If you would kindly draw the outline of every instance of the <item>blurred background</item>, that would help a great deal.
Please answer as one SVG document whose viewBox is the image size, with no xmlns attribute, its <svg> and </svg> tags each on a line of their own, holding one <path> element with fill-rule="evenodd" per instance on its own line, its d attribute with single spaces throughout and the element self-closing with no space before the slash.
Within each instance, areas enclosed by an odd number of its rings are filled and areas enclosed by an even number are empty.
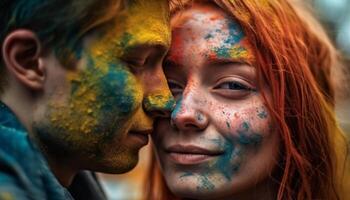
<svg viewBox="0 0 350 200">
<path fill-rule="evenodd" d="M 350 72 L 350 0 L 312 0 L 311 2 L 316 14 L 321 21 L 341 53 L 345 56 L 346 67 Z M 137 200 L 142 198 L 142 185 L 145 178 L 144 175 L 148 167 L 148 161 L 150 153 L 150 147 L 148 146 L 140 151 L 140 161 L 137 167 L 131 172 L 121 175 L 111 175 L 99 174 L 103 186 L 110 200 Z M 349 91 L 338 91 L 339 96 L 338 97 L 336 106 L 337 114 L 341 126 L 342 126 L 346 133 L 350 133 L 350 99 Z M 348 83 L 350 79 L 347 79 Z"/>
</svg>

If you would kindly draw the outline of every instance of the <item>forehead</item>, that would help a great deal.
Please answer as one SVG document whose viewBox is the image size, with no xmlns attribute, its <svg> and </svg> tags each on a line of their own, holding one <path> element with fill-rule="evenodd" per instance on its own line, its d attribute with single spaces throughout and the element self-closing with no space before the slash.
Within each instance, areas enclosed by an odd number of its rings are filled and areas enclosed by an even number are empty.
<svg viewBox="0 0 350 200">
<path fill-rule="evenodd" d="M 188 58 L 190 53 L 192 58 L 196 57 L 202 61 L 213 59 L 229 59 L 233 61 L 244 62 L 251 64 L 254 62 L 254 57 L 250 42 L 244 33 L 242 28 L 234 18 L 228 15 L 220 8 L 210 4 L 195 4 L 194 6 L 184 11 L 178 13 L 171 19 L 171 25 L 173 32 L 173 39 L 170 54 L 170 59 L 176 59 L 182 57 L 181 61 L 187 60 L 181 54 L 186 54 Z"/>
<path fill-rule="evenodd" d="M 224 11 L 214 5 L 210 4 L 195 4 L 188 9 L 179 12 L 172 17 L 171 22 L 171 26 L 173 29 L 180 28 L 185 28 L 195 30 L 199 33 L 206 32 L 211 29 L 215 29 L 224 28 L 228 23 L 233 22 L 226 14 Z"/>
<path fill-rule="evenodd" d="M 134 0 L 129 3 L 126 10 L 120 16 L 117 20 L 117 26 L 119 24 L 123 26 L 125 32 L 127 32 L 133 35 L 137 35 L 139 40 L 142 42 L 166 42 L 170 45 L 170 37 L 169 14 L 169 6 L 167 0 Z"/>
<path fill-rule="evenodd" d="M 123 10 L 116 14 L 112 21 L 105 26 L 103 30 L 104 38 L 99 42 L 104 44 L 104 46 L 115 46 L 120 49 L 125 49 L 137 46 L 158 45 L 168 48 L 170 45 L 170 33 L 169 10 L 168 0 L 133 0 L 128 2 Z"/>
</svg>

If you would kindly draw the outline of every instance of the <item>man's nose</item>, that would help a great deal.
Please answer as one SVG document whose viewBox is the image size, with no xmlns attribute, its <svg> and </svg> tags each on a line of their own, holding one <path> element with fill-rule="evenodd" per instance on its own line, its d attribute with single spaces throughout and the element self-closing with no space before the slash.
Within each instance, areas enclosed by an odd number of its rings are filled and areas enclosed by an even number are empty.
<svg viewBox="0 0 350 200">
<path fill-rule="evenodd" d="M 176 128 L 183 131 L 193 131 L 195 132 L 204 130 L 207 127 L 209 122 L 209 118 L 206 111 L 203 109 L 207 109 L 204 107 L 199 105 L 198 102 L 193 99 L 193 96 L 189 95 L 188 96 L 184 96 L 178 101 L 174 110 L 171 115 L 171 124 Z"/>
<path fill-rule="evenodd" d="M 167 86 L 166 87 L 166 88 L 160 91 L 156 91 L 146 96 L 143 101 L 144 110 L 145 110 L 147 114 L 154 118 L 161 117 L 169 117 L 171 112 L 175 106 L 175 101 Z"/>
<path fill-rule="evenodd" d="M 150 116 L 154 118 L 161 117 L 170 117 L 170 112 L 174 109 L 175 105 L 175 101 L 173 95 L 172 95 L 167 83 L 162 67 L 159 67 L 157 71 L 154 71 L 152 75 L 149 79 L 145 80 L 144 81 L 147 88 L 147 90 L 143 100 L 143 107 L 146 113 Z"/>
</svg>

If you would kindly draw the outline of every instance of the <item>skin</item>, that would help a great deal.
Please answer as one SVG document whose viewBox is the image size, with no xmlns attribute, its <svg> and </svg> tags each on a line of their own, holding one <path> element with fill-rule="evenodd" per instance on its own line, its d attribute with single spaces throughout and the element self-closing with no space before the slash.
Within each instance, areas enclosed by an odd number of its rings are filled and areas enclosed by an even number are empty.
<svg viewBox="0 0 350 200">
<path fill-rule="evenodd" d="M 122 173 L 130 170 L 138 163 L 138 150 L 148 142 L 148 135 L 152 130 L 154 118 L 168 115 L 173 107 L 175 102 L 168 88 L 162 68 L 162 61 L 169 47 L 170 41 L 170 30 L 168 18 L 168 1 L 145 1 L 137 0 L 130 4 L 109 24 L 84 38 L 83 47 L 75 54 L 80 56 L 75 66 L 62 66 L 53 53 L 41 61 L 49 66 L 47 70 L 47 78 L 44 88 L 45 94 L 40 100 L 35 111 L 32 127 L 32 135 L 38 142 L 48 158 L 50 166 L 63 184 L 67 185 L 76 170 L 85 169 L 109 173 Z"/>
<path fill-rule="evenodd" d="M 163 174 L 169 188 L 177 197 L 196 199 L 273 199 L 276 191 L 269 175 L 273 170 L 278 156 L 279 142 L 279 137 L 273 128 L 273 123 L 268 112 L 261 94 L 262 90 L 266 95 L 267 100 L 271 102 L 271 95 L 269 89 L 266 85 L 261 86 L 257 85 L 257 76 L 254 64 L 254 51 L 249 41 L 236 21 L 229 17 L 220 9 L 210 4 L 194 4 L 192 7 L 174 16 L 171 21 L 173 32 L 172 45 L 164 67 L 170 88 L 177 101 L 177 105 L 171 116 L 170 120 L 165 119 L 158 121 L 153 138 Z"/>
</svg>

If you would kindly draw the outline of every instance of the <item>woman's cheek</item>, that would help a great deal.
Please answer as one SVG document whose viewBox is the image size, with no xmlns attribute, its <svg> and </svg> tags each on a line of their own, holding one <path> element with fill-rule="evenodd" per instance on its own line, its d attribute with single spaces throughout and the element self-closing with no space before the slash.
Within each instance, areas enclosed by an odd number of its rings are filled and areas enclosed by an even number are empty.
<svg viewBox="0 0 350 200">
<path fill-rule="evenodd" d="M 269 137 L 271 130 L 271 120 L 267 110 L 262 104 L 247 104 L 242 107 L 226 107 L 216 112 L 216 116 L 214 119 L 216 126 L 217 131 L 223 134 L 224 137 L 236 143 L 247 145 L 252 145 L 256 146 L 261 143 L 264 137 Z"/>
</svg>

